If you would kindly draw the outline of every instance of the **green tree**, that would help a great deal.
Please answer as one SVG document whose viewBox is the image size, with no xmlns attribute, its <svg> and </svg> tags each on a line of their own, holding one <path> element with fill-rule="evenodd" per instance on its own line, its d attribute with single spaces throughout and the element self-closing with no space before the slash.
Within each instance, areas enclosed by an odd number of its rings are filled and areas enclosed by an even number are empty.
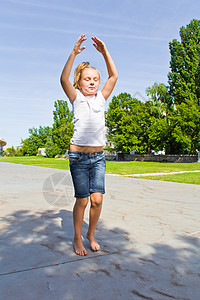
<svg viewBox="0 0 200 300">
<path fill-rule="evenodd" d="M 148 87 L 146 90 L 146 95 L 152 97 L 148 100 L 151 101 L 152 107 L 151 111 L 153 111 L 151 112 L 159 117 L 165 115 L 166 115 L 168 108 L 169 110 L 172 104 L 172 99 L 169 94 L 169 88 L 165 85 L 163 83 L 159 83 L 155 82 L 152 87 Z"/>
<path fill-rule="evenodd" d="M 181 41 L 180 42 L 175 39 L 169 44 L 171 58 L 170 65 L 171 71 L 168 76 L 170 88 L 169 92 L 174 104 L 169 116 L 170 125 L 171 145 L 169 142 L 169 148 L 171 153 L 182 153 L 186 151 L 190 153 L 195 153 L 196 149 L 199 149 L 199 143 L 200 139 L 199 134 L 200 106 L 200 28 L 200 20 L 193 19 L 187 27 L 181 27 L 180 32 Z"/>
<path fill-rule="evenodd" d="M 169 88 L 162 84 L 155 83 L 154 85 L 146 90 L 147 94 L 151 96 L 151 111 L 152 117 L 151 122 L 151 126 L 149 130 L 149 137 L 152 148 L 162 150 L 159 148 L 164 147 L 167 155 L 168 154 L 195 153 L 196 149 L 198 149 L 200 140 L 199 133 L 200 108 L 199 104 L 200 90 L 200 21 L 196 20 L 192 20 L 190 24 L 185 27 L 181 27 L 180 32 L 181 39 L 179 43 L 175 38 L 169 45 L 171 57 L 170 65 L 171 71 L 168 76 L 169 80 Z"/>
<path fill-rule="evenodd" d="M 122 93 L 116 97 L 113 97 L 112 101 L 110 102 L 108 110 L 106 114 L 106 118 L 107 134 L 108 140 L 112 142 L 114 146 L 116 151 L 123 151 L 130 152 L 135 149 L 139 153 L 144 153 L 149 151 L 149 145 L 148 132 L 149 120 L 150 116 L 146 105 L 140 101 L 134 98 L 132 98 L 130 94 Z"/>
<path fill-rule="evenodd" d="M 152 85 L 154 86 L 146 88 L 146 94 L 151 97 L 147 102 L 149 109 L 149 113 L 151 117 L 150 120 L 150 125 L 148 131 L 149 142 L 151 149 L 157 152 L 163 150 L 167 151 L 168 147 L 169 138 L 170 132 L 168 117 L 172 103 L 171 98 L 169 94 L 169 88 L 162 83 L 157 84 L 157 82 Z"/>
<path fill-rule="evenodd" d="M 39 129 L 33 127 L 32 129 L 29 129 L 29 134 L 31 135 L 20 143 L 22 143 L 22 147 L 21 151 L 22 151 L 24 155 L 34 156 L 35 155 L 38 153 L 38 148 L 40 148 L 45 147 L 48 137 L 52 135 L 52 128 L 48 126 L 46 127 L 44 127 L 40 126 Z"/>
<path fill-rule="evenodd" d="M 180 36 L 181 40 L 180 42 L 175 39 L 169 43 L 169 47 L 171 56 L 170 66 L 171 70 L 168 75 L 170 88 L 170 94 L 172 97 L 175 104 L 180 104 L 189 100 L 193 100 L 195 104 L 199 106 L 200 92 L 200 20 L 193 19 L 186 27 L 181 27 L 180 32 Z"/>
<path fill-rule="evenodd" d="M 54 105 L 55 109 L 53 112 L 54 120 L 52 132 L 52 136 L 54 145 L 59 149 L 59 153 L 56 154 L 62 154 L 66 153 L 66 150 L 69 149 L 70 144 L 70 140 L 73 134 L 73 122 L 72 124 L 73 118 L 73 113 L 69 110 L 67 102 L 63 100 L 57 100 Z"/>
<path fill-rule="evenodd" d="M 22 140 L 22 149 L 23 155 L 34 156 L 38 153 L 38 144 L 32 141 L 32 138 L 27 138 L 24 140 Z"/>
<path fill-rule="evenodd" d="M 14 148 L 14 146 L 7 148 L 4 152 L 3 154 L 7 156 L 12 156 L 10 157 L 17 156 L 17 149 Z"/>
<path fill-rule="evenodd" d="M 168 151 L 171 153 L 178 153 L 180 154 L 184 152 L 195 154 L 197 149 L 199 149 L 200 133 L 200 115 L 199 111 L 197 107 L 192 100 L 185 100 L 187 101 L 177 105 L 174 110 L 169 116 L 170 128 L 170 143 L 168 143 Z"/>
<path fill-rule="evenodd" d="M 156 152 L 164 150 L 165 150 L 166 153 L 168 148 L 167 146 L 168 144 L 169 132 L 170 128 L 166 118 L 158 118 L 152 117 L 151 120 L 151 124 L 148 131 L 149 142 L 151 149 L 155 151 Z"/>
<path fill-rule="evenodd" d="M 45 145 L 45 153 L 47 157 L 52 158 L 56 156 L 56 155 L 60 153 L 60 149 L 54 144 L 52 138 L 50 137 L 49 136 Z"/>
</svg>

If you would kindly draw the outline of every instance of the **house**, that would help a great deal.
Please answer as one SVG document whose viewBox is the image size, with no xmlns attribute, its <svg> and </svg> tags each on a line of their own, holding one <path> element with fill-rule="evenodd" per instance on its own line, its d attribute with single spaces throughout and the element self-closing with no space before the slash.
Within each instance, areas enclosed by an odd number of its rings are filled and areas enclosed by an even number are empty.
<svg viewBox="0 0 200 300">
<path fill-rule="evenodd" d="M 0 156 L 4 155 L 3 154 L 3 148 L 7 143 L 4 139 L 0 137 Z"/>
<path fill-rule="evenodd" d="M 46 148 L 38 148 L 38 154 L 36 155 L 41 155 L 46 156 L 45 149 Z"/>
</svg>

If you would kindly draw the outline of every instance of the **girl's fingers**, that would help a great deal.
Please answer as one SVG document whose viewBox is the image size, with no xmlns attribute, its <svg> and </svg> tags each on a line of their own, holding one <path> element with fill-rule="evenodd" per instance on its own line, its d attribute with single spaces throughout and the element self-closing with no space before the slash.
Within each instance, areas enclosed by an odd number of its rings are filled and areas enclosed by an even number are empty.
<svg viewBox="0 0 200 300">
<path fill-rule="evenodd" d="M 93 38 L 92 36 L 92 40 L 96 43 L 100 43 L 103 44 L 103 42 L 95 36 Z"/>
<path fill-rule="evenodd" d="M 78 43 L 82 40 L 83 36 L 81 34 L 77 40 L 77 44 Z"/>
<path fill-rule="evenodd" d="M 99 51 L 102 52 L 102 51 L 105 46 L 103 42 L 95 36 L 91 37 L 91 38 L 95 44 L 92 45 Z M 79 49 L 79 53 L 83 51 L 86 47 L 85 46 L 81 48 L 80 47 L 83 42 L 87 40 L 87 37 L 86 39 L 85 34 L 81 34 L 78 39 L 76 45 L 76 47 L 80 48 Z"/>
<path fill-rule="evenodd" d="M 81 43 L 87 39 L 85 36 L 85 34 L 81 34 L 78 39 L 78 40 L 76 41 Z M 84 37 L 85 37 L 85 38 L 84 39 Z"/>
<path fill-rule="evenodd" d="M 83 46 L 85 47 L 80 48 L 80 52 L 81 52 L 87 47 Z"/>
<path fill-rule="evenodd" d="M 96 37 L 96 36 L 93 36 L 92 39 L 100 40 Z"/>
<path fill-rule="evenodd" d="M 79 38 L 81 39 L 81 38 L 85 37 L 85 34 L 81 34 Z"/>
<path fill-rule="evenodd" d="M 85 41 L 86 40 L 88 39 L 86 38 L 85 38 L 81 40 L 81 43 Z"/>
<path fill-rule="evenodd" d="M 78 47 L 80 49 L 81 44 L 88 38 L 84 38 L 85 35 L 80 35 L 80 36 L 77 41 L 75 47 Z M 85 49 L 85 46 L 81 48 L 81 51 Z"/>
</svg>

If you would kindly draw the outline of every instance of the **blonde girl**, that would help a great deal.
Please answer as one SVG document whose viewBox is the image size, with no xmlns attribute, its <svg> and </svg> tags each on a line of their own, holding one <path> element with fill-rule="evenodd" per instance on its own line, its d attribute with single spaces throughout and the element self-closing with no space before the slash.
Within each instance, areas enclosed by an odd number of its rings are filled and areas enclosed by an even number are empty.
<svg viewBox="0 0 200 300">
<path fill-rule="evenodd" d="M 92 67 L 86 62 L 79 64 L 75 70 L 74 79 L 74 86 L 69 80 L 70 75 L 75 57 L 83 51 L 86 47 L 81 45 L 86 39 L 85 34 L 81 34 L 76 43 L 66 63 L 61 75 L 61 84 L 67 96 L 72 103 L 74 123 L 74 129 L 73 136 L 71 140 L 69 156 L 70 170 L 74 186 L 76 200 L 73 211 L 74 233 L 74 250 L 77 255 L 87 255 L 87 251 L 84 246 L 82 240 L 81 232 L 84 216 L 85 209 L 88 203 L 89 199 L 91 204 L 90 208 L 89 223 L 88 231 L 86 236 L 90 243 L 92 251 L 98 251 L 100 247 L 96 240 L 94 235 L 96 226 L 101 212 L 103 197 L 105 190 L 105 169 L 106 165 L 103 147 L 105 144 L 105 121 L 104 117 L 105 103 L 112 91 L 116 83 L 118 76 L 115 65 L 104 43 L 96 37 L 92 37 L 93 44 L 97 51 L 101 53 L 106 63 L 108 74 L 108 78 L 102 90 L 98 91 L 100 78 L 99 73 L 96 69 Z"/>
</svg>

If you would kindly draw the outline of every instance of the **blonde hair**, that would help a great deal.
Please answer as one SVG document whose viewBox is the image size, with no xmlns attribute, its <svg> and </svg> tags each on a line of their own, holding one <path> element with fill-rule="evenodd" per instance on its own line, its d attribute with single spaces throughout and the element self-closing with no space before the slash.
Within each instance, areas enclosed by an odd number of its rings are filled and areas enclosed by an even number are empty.
<svg viewBox="0 0 200 300">
<path fill-rule="evenodd" d="M 73 84 L 75 88 L 75 89 L 79 89 L 79 86 L 78 86 L 81 79 L 82 73 L 84 69 L 88 68 L 92 68 L 96 70 L 94 67 L 88 66 L 91 64 L 88 62 L 83 62 L 79 64 L 76 68 L 74 72 L 74 84 Z"/>
</svg>

